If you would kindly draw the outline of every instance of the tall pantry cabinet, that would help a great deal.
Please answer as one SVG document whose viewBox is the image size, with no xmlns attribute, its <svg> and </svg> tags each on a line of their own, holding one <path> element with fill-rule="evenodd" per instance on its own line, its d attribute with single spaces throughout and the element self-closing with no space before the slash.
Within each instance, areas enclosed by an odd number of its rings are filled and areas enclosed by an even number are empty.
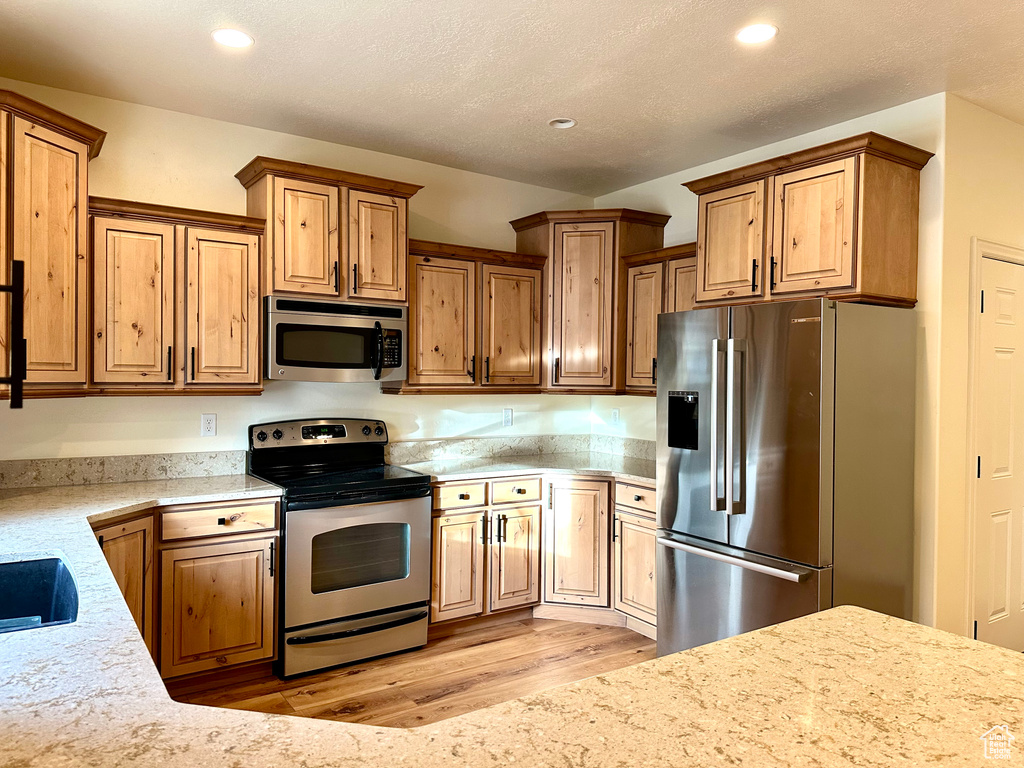
<svg viewBox="0 0 1024 768">
<path fill-rule="evenodd" d="M 0 89 L 0 283 L 7 284 L 12 259 L 25 262 L 25 335 L 27 342 L 27 381 L 33 389 L 78 390 L 88 386 L 88 245 L 87 192 L 88 162 L 98 154 L 106 132 L 15 93 Z M 9 357 L 8 298 L 2 294 L 0 310 L 0 375 L 6 375 Z"/>
</svg>

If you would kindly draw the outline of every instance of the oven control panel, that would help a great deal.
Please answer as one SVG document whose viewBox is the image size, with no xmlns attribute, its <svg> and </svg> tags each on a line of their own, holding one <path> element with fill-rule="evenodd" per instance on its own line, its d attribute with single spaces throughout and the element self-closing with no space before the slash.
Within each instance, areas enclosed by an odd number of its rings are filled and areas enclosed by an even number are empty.
<svg viewBox="0 0 1024 768">
<path fill-rule="evenodd" d="M 386 424 L 382 421 L 362 419 L 311 419 L 276 422 L 254 425 L 249 428 L 249 445 L 252 450 L 267 448 L 292 447 L 311 445 L 338 444 L 376 444 L 385 445 L 388 441 Z"/>
</svg>

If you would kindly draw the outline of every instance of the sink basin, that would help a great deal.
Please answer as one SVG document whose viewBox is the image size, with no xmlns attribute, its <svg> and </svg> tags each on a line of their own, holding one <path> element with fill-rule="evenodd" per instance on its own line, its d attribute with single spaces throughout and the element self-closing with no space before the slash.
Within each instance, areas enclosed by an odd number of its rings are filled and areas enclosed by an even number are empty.
<svg viewBox="0 0 1024 768">
<path fill-rule="evenodd" d="M 0 563 L 0 633 L 71 623 L 77 619 L 78 607 L 78 591 L 74 579 L 64 561 L 58 557 L 47 557 L 20 561 Z"/>
</svg>

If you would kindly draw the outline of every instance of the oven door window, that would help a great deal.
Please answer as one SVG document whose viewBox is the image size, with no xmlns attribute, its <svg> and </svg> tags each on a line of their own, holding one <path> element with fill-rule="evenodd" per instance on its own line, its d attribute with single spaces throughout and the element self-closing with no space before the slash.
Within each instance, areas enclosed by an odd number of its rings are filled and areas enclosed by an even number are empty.
<svg viewBox="0 0 1024 768">
<path fill-rule="evenodd" d="M 372 367 L 371 362 L 374 354 L 375 332 L 374 328 L 320 326 L 290 323 L 280 323 L 275 326 L 276 334 L 276 365 L 312 368 L 345 369 L 367 369 Z"/>
<path fill-rule="evenodd" d="M 403 523 L 375 523 L 341 528 L 317 535 L 312 538 L 311 591 L 318 594 L 408 578 L 410 571 L 410 525 Z"/>
</svg>

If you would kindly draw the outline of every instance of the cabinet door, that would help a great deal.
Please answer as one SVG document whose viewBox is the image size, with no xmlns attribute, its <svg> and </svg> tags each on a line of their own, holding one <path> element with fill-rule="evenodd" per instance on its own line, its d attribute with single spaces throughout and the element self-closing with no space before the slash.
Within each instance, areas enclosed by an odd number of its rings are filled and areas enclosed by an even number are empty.
<svg viewBox="0 0 1024 768">
<path fill-rule="evenodd" d="M 410 336 L 410 361 L 409 382 L 420 384 L 474 384 L 476 380 L 475 371 L 475 318 L 476 264 L 472 262 L 430 257 L 415 257 L 413 261 Z"/>
<path fill-rule="evenodd" d="M 853 286 L 855 277 L 854 241 L 856 186 L 856 157 L 776 176 L 772 272 L 770 276 L 771 292 L 777 294 L 813 291 Z"/>
<path fill-rule="evenodd" d="M 12 198 L 14 208 L 12 253 L 25 262 L 25 300 L 24 331 L 27 342 L 27 380 L 31 382 L 73 383 L 85 384 L 87 380 L 86 335 L 88 330 L 87 307 L 87 218 L 86 214 L 88 153 L 86 145 L 16 117 L 14 121 L 13 151 L 14 179 Z"/>
<path fill-rule="evenodd" d="M 657 330 L 657 316 L 661 312 L 663 291 L 662 282 L 663 264 L 630 267 L 627 272 L 627 319 L 626 338 L 627 342 L 626 377 L 627 386 L 654 388 L 656 380 Z"/>
<path fill-rule="evenodd" d="M 341 283 L 341 257 L 339 231 L 339 189 L 333 186 L 283 178 L 274 178 L 273 267 L 273 290 L 309 294 L 339 296 Z"/>
<path fill-rule="evenodd" d="M 690 310 L 694 307 L 696 292 L 696 258 L 688 257 L 669 261 L 666 268 L 667 272 L 666 303 L 664 311 L 668 313 Z"/>
<path fill-rule="evenodd" d="M 162 554 L 161 577 L 161 674 L 165 678 L 270 658 L 274 652 L 274 553 L 276 537 L 204 546 L 196 546 L 164 550 Z"/>
<path fill-rule="evenodd" d="M 431 621 L 436 622 L 479 614 L 484 612 L 485 536 L 487 513 L 481 510 L 437 517 L 433 518 L 433 556 L 431 606 Z"/>
<path fill-rule="evenodd" d="M 555 248 L 553 298 L 553 384 L 571 386 L 610 386 L 612 382 L 612 301 L 613 296 L 614 224 L 610 223 L 555 224 Z"/>
<path fill-rule="evenodd" d="M 93 224 L 93 379 L 101 383 L 172 383 L 172 351 L 174 334 L 174 229 L 171 225 L 96 217 Z"/>
<path fill-rule="evenodd" d="M 351 278 L 348 294 L 351 298 L 402 301 L 406 300 L 407 246 L 407 200 L 400 198 L 353 190 L 349 194 L 348 210 L 349 214 L 349 274 Z"/>
<path fill-rule="evenodd" d="M 541 270 L 533 269 L 484 265 L 483 270 L 483 309 L 482 313 L 484 369 L 483 383 L 493 385 L 528 384 L 539 385 L 541 377 Z"/>
<path fill-rule="evenodd" d="M 697 251 L 697 302 L 764 297 L 764 241 L 765 223 L 764 202 L 766 181 L 761 180 L 702 195 L 699 199 Z"/>
<path fill-rule="evenodd" d="M 550 485 L 550 511 L 545 517 L 545 602 L 608 607 L 609 603 L 608 587 L 609 559 L 609 525 L 608 514 L 609 488 L 606 482 L 559 479 Z"/>
<path fill-rule="evenodd" d="M 540 537 L 541 506 L 534 506 L 503 508 L 492 511 L 491 555 L 490 560 L 490 611 L 538 603 L 540 596 Z"/>
<path fill-rule="evenodd" d="M 656 523 L 650 519 L 618 509 L 614 523 L 614 607 L 624 613 L 652 624 L 656 624 L 657 608 L 656 575 Z"/>
<path fill-rule="evenodd" d="M 155 656 L 154 634 L 156 603 L 156 581 L 153 569 L 154 541 L 153 516 L 95 530 L 95 534 L 112 573 L 151 654 Z"/>
<path fill-rule="evenodd" d="M 260 382 L 258 339 L 258 278 L 259 238 L 254 235 L 190 228 L 187 233 L 186 275 L 187 281 L 187 307 L 186 339 L 189 356 L 187 383 L 223 383 L 254 384 Z"/>
</svg>

